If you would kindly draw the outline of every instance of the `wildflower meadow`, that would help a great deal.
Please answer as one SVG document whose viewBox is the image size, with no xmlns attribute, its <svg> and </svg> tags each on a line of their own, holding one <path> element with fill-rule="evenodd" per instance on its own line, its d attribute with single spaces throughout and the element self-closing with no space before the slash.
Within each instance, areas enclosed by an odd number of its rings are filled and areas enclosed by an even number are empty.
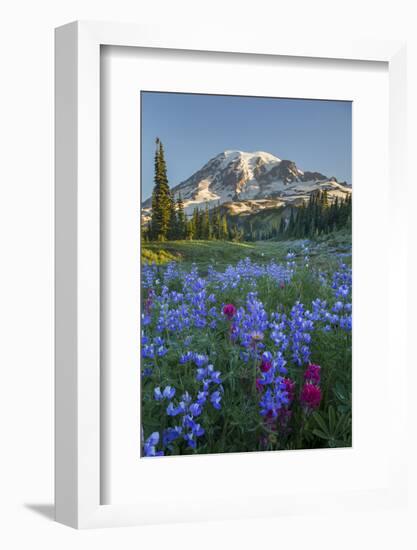
<svg viewBox="0 0 417 550">
<path fill-rule="evenodd" d="M 221 264 L 173 261 L 160 264 L 147 261 L 142 265 L 141 428 L 142 457 L 154 457 L 173 455 L 305 449 L 351 446 L 352 419 L 351 414 L 351 390 L 352 274 L 349 254 L 335 254 L 327 261 L 318 261 L 314 243 L 308 241 L 287 247 L 284 254 L 253 258 L 244 254 L 228 263 L 226 257 Z"/>
</svg>

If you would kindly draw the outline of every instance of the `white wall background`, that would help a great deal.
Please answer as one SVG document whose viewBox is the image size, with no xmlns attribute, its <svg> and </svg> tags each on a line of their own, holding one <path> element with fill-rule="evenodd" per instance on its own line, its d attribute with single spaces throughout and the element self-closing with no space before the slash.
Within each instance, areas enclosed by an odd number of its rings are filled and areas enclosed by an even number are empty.
<svg viewBox="0 0 417 550">
<path fill-rule="evenodd" d="M 241 547 L 332 548 L 347 549 L 353 546 L 409 549 L 417 547 L 417 536 L 411 522 L 417 511 L 372 513 L 365 516 L 326 517 L 313 515 L 306 517 L 283 517 L 275 520 L 134 528 L 99 531 L 77 532 L 52 522 L 53 478 L 53 28 L 75 19 L 107 20 L 175 25 L 184 30 L 190 25 L 210 25 L 215 35 L 217 25 L 239 27 L 243 34 L 255 32 L 321 34 L 357 37 L 403 38 L 408 40 L 409 56 L 409 182 L 411 192 L 417 184 L 414 159 L 417 150 L 416 130 L 417 58 L 416 18 L 412 0 L 326 0 L 258 1 L 214 0 L 207 1 L 163 0 L 143 2 L 139 0 L 10 0 L 0 6 L 0 240 L 0 316 L 0 547 L 5 549 L 24 548 L 113 548 L 138 548 L 142 543 L 156 549 Z M 415 253 L 410 250 L 410 281 L 417 279 Z M 410 441 L 416 436 L 415 424 L 410 422 Z M 395 434 L 387 434 L 387 445 L 395 444 Z M 413 317 L 410 310 L 410 337 L 414 339 Z M 416 376 L 411 368 L 410 398 Z M 387 406 L 395 406 L 395 376 L 392 402 Z M 410 215 L 414 226 L 410 200 Z"/>
</svg>

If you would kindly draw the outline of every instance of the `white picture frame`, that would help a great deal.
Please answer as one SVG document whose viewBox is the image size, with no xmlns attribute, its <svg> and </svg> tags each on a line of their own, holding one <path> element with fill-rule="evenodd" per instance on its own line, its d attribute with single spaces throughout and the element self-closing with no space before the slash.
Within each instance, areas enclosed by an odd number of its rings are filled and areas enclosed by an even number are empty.
<svg viewBox="0 0 417 550">
<path fill-rule="evenodd" d="M 175 502 L 167 500 L 163 513 L 157 514 L 155 507 L 144 510 L 132 504 L 121 505 L 101 504 L 100 445 L 100 182 L 100 49 L 102 45 L 279 56 L 384 62 L 388 64 L 389 78 L 389 123 L 390 190 L 394 193 L 397 181 L 405 178 L 405 65 L 405 44 L 401 42 L 373 41 L 352 42 L 302 39 L 298 37 L 292 42 L 255 33 L 244 37 L 231 33 L 214 35 L 210 29 L 196 29 L 183 35 L 175 29 L 108 23 L 75 22 L 56 29 L 56 231 L 55 235 L 56 257 L 56 429 L 56 490 L 55 501 L 57 521 L 78 528 L 116 526 L 163 521 L 185 520 Z M 341 510 L 359 505 L 399 505 L 404 501 L 406 492 L 404 435 L 399 428 L 394 463 L 390 464 L 390 476 L 384 491 L 363 491 L 355 495 L 324 495 L 294 493 L 284 503 L 271 508 L 271 513 L 306 511 L 314 503 L 316 509 L 339 506 Z M 230 502 L 211 503 L 188 519 L 245 516 L 245 506 L 230 509 Z M 389 247 L 391 268 L 405 280 L 406 266 L 406 247 Z M 397 355 L 396 377 L 398 386 L 397 394 L 406 395 L 406 345 Z M 405 319 L 405 288 L 395 303 L 389 303 L 389 314 Z M 405 219 L 399 206 L 393 213 L 397 228 L 396 235 L 405 235 Z M 405 418 L 405 404 L 396 411 L 398 422 Z"/>
</svg>

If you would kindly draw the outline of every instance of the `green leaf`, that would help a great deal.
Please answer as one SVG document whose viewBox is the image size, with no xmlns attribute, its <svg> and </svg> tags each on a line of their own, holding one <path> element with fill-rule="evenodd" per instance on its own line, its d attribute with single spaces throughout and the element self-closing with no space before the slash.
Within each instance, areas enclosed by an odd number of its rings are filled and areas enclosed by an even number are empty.
<svg viewBox="0 0 417 550">
<path fill-rule="evenodd" d="M 315 420 L 322 430 L 323 432 L 328 433 L 328 429 L 325 422 L 322 417 L 320 413 L 316 412 L 314 412 L 313 415 L 314 420 Z"/>
<path fill-rule="evenodd" d="M 335 432 L 336 420 L 335 410 L 334 410 L 333 406 L 330 406 L 329 409 L 328 413 L 329 419 L 329 433 L 333 433 Z"/>
<path fill-rule="evenodd" d="M 314 434 L 319 437 L 326 440 L 330 439 L 330 437 L 329 435 L 325 433 L 320 430 L 314 428 L 313 433 Z"/>
</svg>

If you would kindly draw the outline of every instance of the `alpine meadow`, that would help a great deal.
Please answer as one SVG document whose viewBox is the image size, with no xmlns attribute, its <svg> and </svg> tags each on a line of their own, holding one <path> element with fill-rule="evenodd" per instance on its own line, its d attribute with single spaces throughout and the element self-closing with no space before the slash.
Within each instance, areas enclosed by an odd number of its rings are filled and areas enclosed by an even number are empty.
<svg viewBox="0 0 417 550">
<path fill-rule="evenodd" d="M 350 447 L 352 443 L 352 259 L 351 102 L 337 101 L 200 95 L 142 91 L 141 96 L 141 252 L 141 360 L 140 379 L 141 425 L 138 429 L 143 457 L 178 455 Z"/>
</svg>

